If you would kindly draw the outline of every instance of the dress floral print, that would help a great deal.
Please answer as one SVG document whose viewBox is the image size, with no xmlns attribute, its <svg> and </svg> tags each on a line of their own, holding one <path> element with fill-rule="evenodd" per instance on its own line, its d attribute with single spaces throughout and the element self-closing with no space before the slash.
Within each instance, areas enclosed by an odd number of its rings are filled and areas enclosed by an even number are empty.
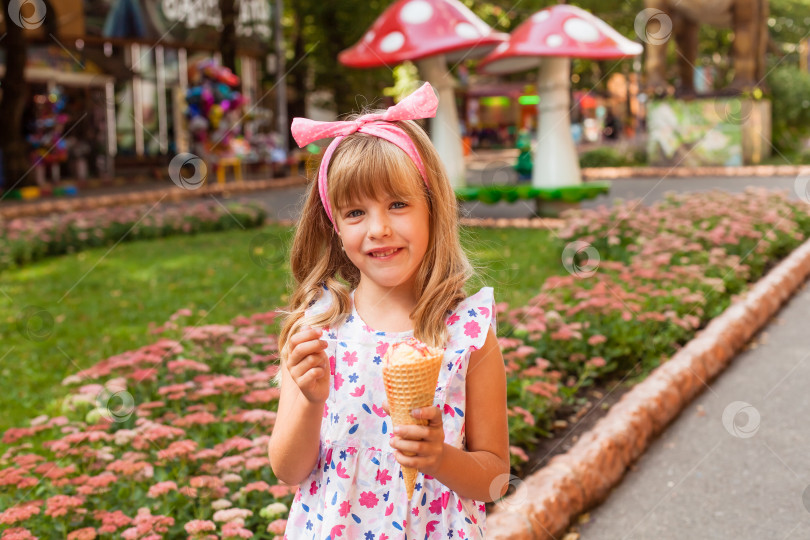
<svg viewBox="0 0 810 540">
<path fill-rule="evenodd" d="M 356 540 L 380 540 L 483 539 L 485 535 L 485 504 L 459 495 L 428 475 L 418 474 L 412 500 L 408 501 L 401 469 L 389 444 L 393 424 L 382 408 L 386 396 L 382 380 L 382 357 L 391 344 L 413 335 L 413 331 L 403 332 L 377 332 L 362 321 L 353 306 L 351 315 L 341 327 L 324 329 L 332 379 L 330 394 L 324 406 L 318 464 L 297 490 L 288 520 L 284 540 Z M 445 319 L 450 337 L 446 345 L 445 366 L 440 373 L 433 404 L 441 408 L 446 443 L 465 450 L 466 371 L 471 351 L 483 347 L 489 327 L 496 328 L 493 288 L 484 287 L 460 303 Z M 332 299 L 329 291 L 325 288 L 323 294 L 307 311 L 307 316 L 324 311 Z"/>
</svg>

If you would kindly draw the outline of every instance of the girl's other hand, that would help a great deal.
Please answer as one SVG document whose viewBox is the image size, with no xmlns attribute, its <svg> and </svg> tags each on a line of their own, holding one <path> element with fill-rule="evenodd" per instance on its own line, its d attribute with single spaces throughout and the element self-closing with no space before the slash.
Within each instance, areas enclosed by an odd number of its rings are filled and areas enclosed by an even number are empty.
<svg viewBox="0 0 810 540">
<path fill-rule="evenodd" d="M 328 345 L 327 341 L 319 339 L 322 333 L 320 329 L 305 326 L 304 328 L 292 336 L 289 341 L 290 353 L 287 358 L 287 366 L 293 380 L 307 400 L 315 404 L 325 403 L 329 395 L 330 389 L 330 370 L 328 358 L 325 350 Z"/>
<path fill-rule="evenodd" d="M 424 473 L 435 477 L 440 468 L 444 454 L 444 436 L 442 411 L 438 407 L 430 406 L 416 409 L 413 418 L 429 420 L 426 426 L 416 425 L 401 425 L 394 428 L 393 435 L 389 443 L 396 452 L 396 460 L 403 466 L 415 468 Z M 390 412 L 387 400 L 381 406 L 390 417 Z"/>
</svg>

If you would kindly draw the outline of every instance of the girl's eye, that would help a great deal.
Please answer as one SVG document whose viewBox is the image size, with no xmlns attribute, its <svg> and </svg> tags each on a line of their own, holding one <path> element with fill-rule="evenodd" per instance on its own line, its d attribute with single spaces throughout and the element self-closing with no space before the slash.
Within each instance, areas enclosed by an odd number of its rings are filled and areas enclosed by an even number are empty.
<svg viewBox="0 0 810 540">
<path fill-rule="evenodd" d="M 357 212 L 363 212 L 360 210 L 352 210 L 346 214 L 346 218 L 360 217 L 354 214 Z M 393 208 L 395 205 L 402 205 L 395 208 L 403 208 L 407 206 L 407 203 L 401 201 L 397 201 L 392 203 L 391 204 Z"/>
</svg>

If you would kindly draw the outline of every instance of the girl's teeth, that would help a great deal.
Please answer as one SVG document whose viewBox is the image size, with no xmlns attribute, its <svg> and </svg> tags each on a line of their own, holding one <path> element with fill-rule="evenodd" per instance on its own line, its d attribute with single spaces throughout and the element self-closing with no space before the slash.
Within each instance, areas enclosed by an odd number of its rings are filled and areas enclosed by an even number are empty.
<svg viewBox="0 0 810 540">
<path fill-rule="evenodd" d="M 384 257 L 392 254 L 397 251 L 396 249 L 381 253 L 374 253 L 373 256 L 378 257 Z"/>
</svg>

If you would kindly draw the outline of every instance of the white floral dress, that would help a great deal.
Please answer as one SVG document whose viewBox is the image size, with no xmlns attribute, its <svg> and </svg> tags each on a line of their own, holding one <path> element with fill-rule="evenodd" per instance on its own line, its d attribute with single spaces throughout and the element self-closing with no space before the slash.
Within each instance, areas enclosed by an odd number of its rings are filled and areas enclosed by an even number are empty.
<svg viewBox="0 0 810 540">
<path fill-rule="evenodd" d="M 298 488 L 288 519 L 284 540 L 356 540 L 485 539 L 486 504 L 459 495 L 430 476 L 418 473 L 412 501 L 408 501 L 401 469 L 389 444 L 393 424 L 381 407 L 386 398 L 382 378 L 382 356 L 391 344 L 413 335 L 413 331 L 401 332 L 378 332 L 362 321 L 354 307 L 352 291 L 352 313 L 340 328 L 325 328 L 325 337 L 331 338 L 327 352 L 331 367 L 331 389 L 323 412 L 318 465 Z M 445 443 L 465 450 L 466 372 L 471 352 L 483 346 L 490 326 L 496 331 L 495 307 L 492 287 L 484 287 L 466 298 L 445 319 L 450 334 L 433 404 L 442 409 Z M 325 288 L 323 294 L 307 311 L 307 316 L 324 311 L 331 300 L 331 293 Z"/>
</svg>

